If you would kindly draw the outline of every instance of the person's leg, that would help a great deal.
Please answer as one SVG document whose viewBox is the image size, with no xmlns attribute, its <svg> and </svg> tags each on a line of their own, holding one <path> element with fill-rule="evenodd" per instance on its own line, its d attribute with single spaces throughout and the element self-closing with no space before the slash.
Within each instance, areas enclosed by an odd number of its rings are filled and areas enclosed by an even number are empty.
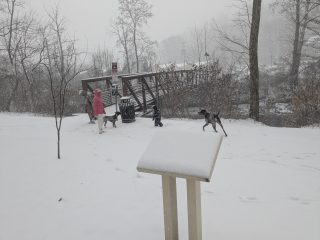
<svg viewBox="0 0 320 240">
<path fill-rule="evenodd" d="M 92 113 L 88 113 L 88 114 L 90 121 L 89 123 L 94 124 L 95 123 L 93 114 Z"/>
<path fill-rule="evenodd" d="M 101 114 L 99 114 L 97 118 L 98 118 L 98 127 L 99 133 L 100 135 L 103 131 L 102 129 L 103 123 L 103 115 Z"/>
<path fill-rule="evenodd" d="M 159 126 L 162 127 L 163 125 L 163 123 L 161 121 L 161 117 L 160 115 L 159 119 L 158 123 L 159 121 Z"/>
<path fill-rule="evenodd" d="M 155 121 L 155 126 L 159 126 L 160 122 L 159 118 L 156 118 Z"/>
</svg>

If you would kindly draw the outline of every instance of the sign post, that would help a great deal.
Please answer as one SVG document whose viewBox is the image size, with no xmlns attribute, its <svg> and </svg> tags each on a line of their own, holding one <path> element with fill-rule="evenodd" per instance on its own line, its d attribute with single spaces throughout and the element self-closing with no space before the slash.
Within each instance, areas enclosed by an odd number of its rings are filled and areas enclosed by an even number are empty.
<svg viewBox="0 0 320 240">
<path fill-rule="evenodd" d="M 111 92 L 113 97 L 114 96 L 115 96 L 116 112 L 118 112 L 118 105 L 117 101 L 118 93 L 118 77 L 117 62 L 112 62 L 112 92 Z"/>
<path fill-rule="evenodd" d="M 138 171 L 147 173 L 158 174 L 162 176 L 163 201 L 164 215 L 165 240 L 179 240 L 178 231 L 177 200 L 176 181 L 177 177 L 186 179 L 187 191 L 188 222 L 189 240 L 202 240 L 201 198 L 201 194 L 200 181 L 209 182 L 211 178 L 217 157 L 222 141 L 222 136 L 218 134 L 209 134 L 174 131 L 161 132 L 155 134 L 149 145 L 139 161 L 137 168 Z M 161 151 L 159 151 L 158 146 L 161 146 Z"/>
</svg>

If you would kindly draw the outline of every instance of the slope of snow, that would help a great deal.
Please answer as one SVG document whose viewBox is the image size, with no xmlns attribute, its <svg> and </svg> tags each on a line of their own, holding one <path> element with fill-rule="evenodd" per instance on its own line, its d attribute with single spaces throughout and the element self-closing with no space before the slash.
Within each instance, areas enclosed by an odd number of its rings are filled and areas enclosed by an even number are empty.
<svg viewBox="0 0 320 240">
<path fill-rule="evenodd" d="M 152 120 L 137 118 L 136 123 L 126 124 L 117 121 L 118 128 L 114 128 L 108 123 L 106 131 L 103 135 L 97 134 L 97 126 L 88 124 L 88 117 L 84 114 L 64 119 L 62 131 L 62 159 L 56 159 L 56 139 L 54 121 L 48 117 L 36 117 L 29 115 L 0 113 L 0 240 L 100 240 L 104 239 L 125 240 L 131 239 L 148 240 L 164 240 L 161 177 L 157 175 L 138 173 L 136 169 L 137 163 L 153 135 L 157 132 L 165 130 L 186 130 L 192 132 L 202 132 L 203 120 L 163 120 L 165 128 L 154 128 Z M 243 240 L 320 240 L 320 128 L 293 129 L 285 128 L 273 128 L 247 121 L 224 121 L 224 125 L 229 137 L 224 138 L 210 184 L 201 182 L 203 226 L 203 239 L 228 240 L 232 239 Z M 186 187 L 184 179 L 177 179 L 180 239 L 187 239 Z M 210 133 L 215 134 L 212 129 L 206 128 Z"/>
</svg>

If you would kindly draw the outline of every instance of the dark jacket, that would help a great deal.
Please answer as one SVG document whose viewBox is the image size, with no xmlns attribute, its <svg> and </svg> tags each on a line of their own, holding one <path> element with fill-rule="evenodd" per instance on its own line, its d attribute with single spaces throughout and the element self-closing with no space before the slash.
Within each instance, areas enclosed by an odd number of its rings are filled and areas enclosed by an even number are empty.
<svg viewBox="0 0 320 240">
<path fill-rule="evenodd" d="M 161 113 L 159 109 L 155 106 L 153 108 L 153 120 L 161 120 Z"/>
</svg>

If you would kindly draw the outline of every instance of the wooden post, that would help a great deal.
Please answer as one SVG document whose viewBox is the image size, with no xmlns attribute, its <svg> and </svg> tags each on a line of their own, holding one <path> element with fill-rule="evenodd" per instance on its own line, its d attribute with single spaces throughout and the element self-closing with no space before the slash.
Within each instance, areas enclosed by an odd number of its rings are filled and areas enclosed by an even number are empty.
<svg viewBox="0 0 320 240">
<path fill-rule="evenodd" d="M 188 215 L 188 224 L 189 236 L 189 240 L 202 240 L 202 233 L 201 212 L 201 199 L 200 182 L 196 180 L 191 179 L 187 179 L 187 193 Z"/>
<path fill-rule="evenodd" d="M 144 83 L 143 78 L 138 79 L 140 80 L 141 84 L 142 91 L 143 107 L 143 112 L 145 113 L 147 109 L 146 96 L 145 87 Z"/>
<path fill-rule="evenodd" d="M 121 76 L 122 88 L 122 95 L 124 96 L 128 96 L 129 95 L 128 92 L 128 88 L 126 84 L 125 84 L 123 79 Z"/>
<path fill-rule="evenodd" d="M 178 235 L 178 227 L 177 206 L 177 201 L 176 182 L 176 178 L 174 177 L 163 175 L 162 178 L 163 197 L 164 217 L 165 236 L 165 240 L 178 240 L 179 236 Z"/>
<path fill-rule="evenodd" d="M 155 78 L 156 92 L 156 105 L 159 109 L 159 88 L 158 81 L 158 77 L 156 74 Z"/>
<path fill-rule="evenodd" d="M 87 83 L 86 82 L 82 80 L 82 87 L 83 91 L 87 92 L 88 86 L 87 88 Z"/>
<path fill-rule="evenodd" d="M 106 79 L 106 85 L 108 89 L 110 89 L 112 84 L 111 85 L 110 79 Z"/>
</svg>

